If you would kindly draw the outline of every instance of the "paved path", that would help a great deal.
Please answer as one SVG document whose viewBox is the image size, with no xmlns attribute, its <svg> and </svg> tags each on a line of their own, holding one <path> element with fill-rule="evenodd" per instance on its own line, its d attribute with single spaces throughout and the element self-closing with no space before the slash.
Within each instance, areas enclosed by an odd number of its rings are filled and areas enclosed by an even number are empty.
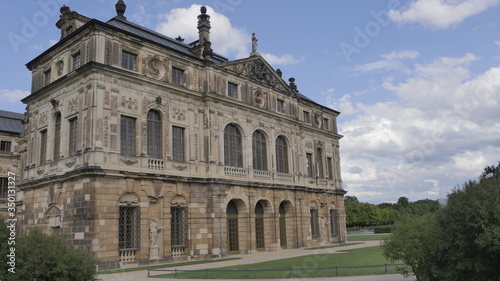
<svg viewBox="0 0 500 281">
<path fill-rule="evenodd" d="M 314 250 L 292 249 L 275 252 L 259 252 L 254 254 L 244 255 L 233 255 L 230 257 L 238 257 L 242 259 L 226 261 L 202 264 L 175 267 L 165 268 L 171 270 L 177 269 L 180 270 L 199 270 L 224 267 L 228 266 L 257 263 L 280 259 L 311 255 L 333 253 L 346 250 L 368 247 L 380 245 L 380 241 L 365 241 L 361 244 Z M 285 280 L 304 280 L 325 281 L 327 280 L 340 281 L 410 281 L 415 279 L 407 279 L 398 274 L 390 274 L 388 275 L 360 276 L 350 277 L 306 278 L 308 279 L 282 279 Z M 102 274 L 97 277 L 103 281 L 142 281 L 171 280 L 169 279 L 147 278 L 147 270 L 131 272 L 110 274 Z M 314 267 L 315 259 L 307 260 L 308 263 L 306 267 Z M 180 279 L 179 280 L 188 281 L 191 279 Z M 257 281 L 260 279 L 252 279 L 251 280 Z"/>
</svg>

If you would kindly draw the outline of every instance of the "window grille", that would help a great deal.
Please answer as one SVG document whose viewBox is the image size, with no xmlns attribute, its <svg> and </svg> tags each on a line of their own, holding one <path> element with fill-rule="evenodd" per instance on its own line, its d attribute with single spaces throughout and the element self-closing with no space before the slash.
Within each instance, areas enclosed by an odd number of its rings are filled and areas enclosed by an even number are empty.
<svg viewBox="0 0 500 281">
<path fill-rule="evenodd" d="M 139 211 L 139 207 L 135 206 L 119 206 L 119 249 L 138 249 L 139 247 Z"/>
<path fill-rule="evenodd" d="M 81 65 L 81 57 L 80 52 L 75 53 L 72 57 L 73 63 L 73 70 L 74 70 L 80 67 Z"/>
<path fill-rule="evenodd" d="M 0 198 L 7 198 L 8 192 L 8 178 L 0 178 Z"/>
<path fill-rule="evenodd" d="M 337 209 L 331 209 L 330 212 L 331 225 L 330 226 L 331 234 L 334 236 L 338 236 L 339 234 L 339 214 Z"/>
<path fill-rule="evenodd" d="M 318 210 L 316 209 L 311 209 L 310 211 L 311 229 L 311 234 L 313 238 L 317 238 L 320 236 L 319 229 L 319 219 Z"/>
<path fill-rule="evenodd" d="M 171 223 L 171 243 L 172 247 L 177 246 L 177 247 L 182 246 L 187 246 L 188 242 L 188 211 L 186 207 L 171 207 L 171 216 L 172 214 Z"/>
<path fill-rule="evenodd" d="M 280 239 L 280 245 L 282 248 L 286 248 L 287 244 L 286 224 L 286 210 L 282 202 L 279 207 L 279 212 L 280 216 L 279 219 Z"/>
<path fill-rule="evenodd" d="M 264 210 L 262 205 L 260 201 L 256 204 L 255 211 L 255 222 L 256 242 L 256 248 L 259 250 L 264 250 L 265 248 L 264 224 Z"/>
<path fill-rule="evenodd" d="M 238 253 L 239 251 L 239 232 L 238 227 L 239 229 L 238 218 L 238 209 L 234 201 L 230 201 L 228 204 L 226 211 L 227 216 L 227 220 L 228 246 L 228 252 L 231 253 Z"/>
<path fill-rule="evenodd" d="M 310 153 L 306 153 L 306 163 L 307 177 L 313 177 L 313 165 L 312 154 Z"/>
<path fill-rule="evenodd" d="M 9 141 L 0 141 L 0 151 L 4 151 L 9 152 L 11 151 L 11 142 Z"/>
</svg>

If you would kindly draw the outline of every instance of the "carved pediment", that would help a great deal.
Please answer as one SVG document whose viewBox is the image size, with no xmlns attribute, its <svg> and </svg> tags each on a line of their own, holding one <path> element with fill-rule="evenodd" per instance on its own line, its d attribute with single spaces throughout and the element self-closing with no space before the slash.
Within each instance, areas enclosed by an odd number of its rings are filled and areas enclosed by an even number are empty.
<svg viewBox="0 0 500 281">
<path fill-rule="evenodd" d="M 232 61 L 222 65 L 225 67 L 225 68 L 252 79 L 281 91 L 287 92 L 291 95 L 295 94 L 294 93 L 277 72 L 260 56 L 256 56 L 247 59 Z"/>
<path fill-rule="evenodd" d="M 132 192 L 126 192 L 119 198 L 119 202 L 124 203 L 125 203 L 128 205 L 135 204 L 139 203 L 139 197 L 136 193 Z"/>
</svg>

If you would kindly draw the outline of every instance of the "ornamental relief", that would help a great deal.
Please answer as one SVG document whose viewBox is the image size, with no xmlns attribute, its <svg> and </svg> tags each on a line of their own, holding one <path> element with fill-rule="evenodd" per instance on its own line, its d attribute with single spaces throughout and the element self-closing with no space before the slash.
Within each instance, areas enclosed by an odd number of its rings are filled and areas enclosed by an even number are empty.
<svg viewBox="0 0 500 281">
<path fill-rule="evenodd" d="M 156 56 L 148 58 L 147 62 L 145 65 L 145 74 L 150 77 L 153 78 L 160 80 L 163 80 L 166 74 L 166 71 L 165 62 L 161 61 L 159 57 Z"/>
<path fill-rule="evenodd" d="M 227 66 L 227 68 L 234 71 L 239 74 L 258 80 L 263 83 L 282 91 L 286 91 L 289 89 L 283 85 L 283 81 L 275 77 L 274 71 L 267 67 L 265 63 L 260 60 L 256 60 L 248 62 L 234 65 Z"/>
<path fill-rule="evenodd" d="M 133 99 L 129 97 L 129 98 L 122 96 L 121 101 L 121 106 L 127 108 L 131 110 L 138 110 L 139 108 L 138 103 L 138 99 Z"/>
<path fill-rule="evenodd" d="M 48 119 L 48 112 L 44 112 L 40 114 L 39 121 L 39 127 L 43 127 L 43 126 L 47 125 Z"/>
<path fill-rule="evenodd" d="M 67 114 L 71 114 L 77 111 L 78 109 L 78 98 L 74 98 L 74 99 L 68 101 L 67 108 Z"/>
</svg>

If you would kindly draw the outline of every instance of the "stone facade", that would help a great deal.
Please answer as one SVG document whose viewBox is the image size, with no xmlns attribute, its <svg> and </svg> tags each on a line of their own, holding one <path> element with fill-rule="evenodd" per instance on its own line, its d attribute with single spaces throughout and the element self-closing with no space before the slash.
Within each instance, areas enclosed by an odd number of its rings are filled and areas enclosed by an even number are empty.
<svg viewBox="0 0 500 281">
<path fill-rule="evenodd" d="M 63 27 L 61 41 L 27 64 L 33 75 L 32 94 L 22 101 L 28 105 L 25 151 L 22 155 L 24 171 L 20 194 L 19 214 L 23 228 L 41 227 L 48 233 L 56 233 L 76 246 L 91 250 L 104 268 L 114 268 L 133 263 L 213 258 L 235 253 L 270 251 L 340 242 L 346 239 L 342 181 L 340 176 L 339 139 L 336 124 L 338 112 L 318 104 L 298 92 L 293 79 L 288 83 L 256 51 L 247 59 L 229 61 L 213 52 L 209 39 L 210 18 L 203 9 L 199 17 L 200 40 L 188 45 L 128 22 L 124 16 L 124 7 L 117 4 L 118 16 L 106 23 L 84 17 L 64 6 L 58 27 Z"/>
</svg>

